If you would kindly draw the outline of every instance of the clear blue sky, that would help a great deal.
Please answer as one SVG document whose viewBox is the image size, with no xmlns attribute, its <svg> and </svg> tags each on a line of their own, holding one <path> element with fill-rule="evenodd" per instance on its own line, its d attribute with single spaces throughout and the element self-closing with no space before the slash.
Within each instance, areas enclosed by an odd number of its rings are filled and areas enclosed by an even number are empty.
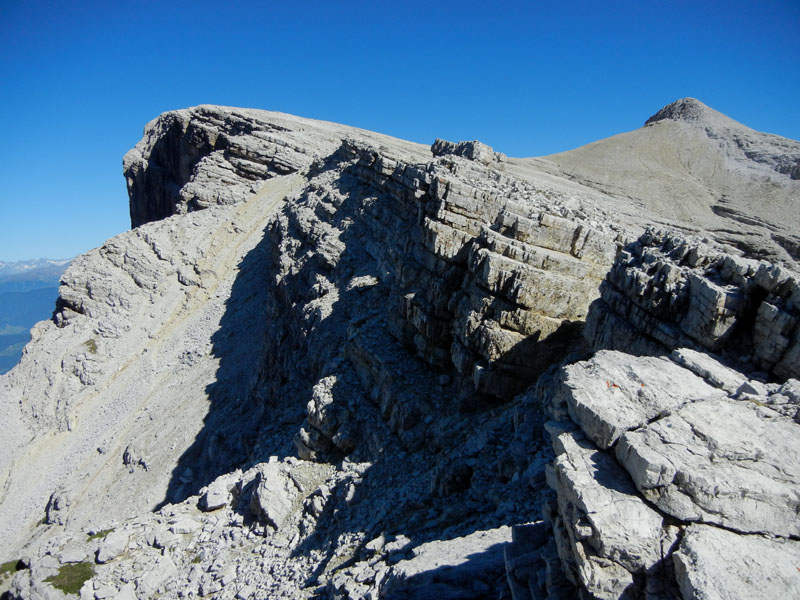
<svg viewBox="0 0 800 600">
<path fill-rule="evenodd" d="M 512 156 L 542 155 L 561 151 L 638 127 L 661 106 L 690 95 L 756 129 L 800 139 L 800 1 L 737 1 L 455 2 L 414 1 L 282 2 L 50 2 L 0 0 L 0 112 L 3 122 L 0 156 L 0 260 L 68 257 L 87 250 L 129 227 L 127 196 L 121 170 L 121 156 L 140 139 L 144 124 L 164 111 L 206 103 L 270 109 L 357 126 L 424 143 L 439 137 L 454 140 L 477 138 Z"/>
</svg>

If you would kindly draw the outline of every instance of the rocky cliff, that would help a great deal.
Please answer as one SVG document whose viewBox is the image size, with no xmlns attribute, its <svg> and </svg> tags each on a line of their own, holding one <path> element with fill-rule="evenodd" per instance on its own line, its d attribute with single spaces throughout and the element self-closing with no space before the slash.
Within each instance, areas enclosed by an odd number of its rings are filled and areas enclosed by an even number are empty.
<svg viewBox="0 0 800 600">
<path fill-rule="evenodd" d="M 123 159 L 134 229 L 76 260 L 64 276 L 54 321 L 39 324 L 19 366 L 2 378 L 0 534 L 11 573 L 0 581 L 11 598 L 62 597 L 64 575 L 76 569 L 80 597 L 357 598 L 682 598 L 792 595 L 798 591 L 800 484 L 800 289 L 796 272 L 797 229 L 771 211 L 796 204 L 800 189 L 793 170 L 800 144 L 748 129 L 688 98 L 667 107 L 626 138 L 643 160 L 625 161 L 615 137 L 553 158 L 514 160 L 480 143 L 436 140 L 430 148 L 352 128 L 260 111 L 204 106 L 165 114 L 146 126 L 144 139 Z M 769 186 L 772 203 L 756 203 L 741 191 Z"/>
</svg>

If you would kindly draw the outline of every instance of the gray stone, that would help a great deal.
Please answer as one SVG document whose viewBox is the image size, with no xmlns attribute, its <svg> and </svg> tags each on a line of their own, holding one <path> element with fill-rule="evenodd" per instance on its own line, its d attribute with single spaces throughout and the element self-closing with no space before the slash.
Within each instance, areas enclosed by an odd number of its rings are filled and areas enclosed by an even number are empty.
<svg viewBox="0 0 800 600">
<path fill-rule="evenodd" d="M 127 550 L 130 538 L 129 532 L 123 529 L 117 529 L 107 534 L 100 543 L 96 553 L 95 561 L 99 564 L 103 564 L 111 561 Z"/>
<path fill-rule="evenodd" d="M 253 492 L 250 503 L 250 510 L 260 521 L 271 526 L 279 530 L 291 513 L 297 493 L 297 489 L 293 481 L 284 472 L 282 464 L 278 463 L 270 463 L 260 466 L 256 487 Z"/>
<path fill-rule="evenodd" d="M 644 496 L 662 511 L 681 520 L 711 522 L 746 533 L 761 532 L 777 535 L 800 535 L 800 521 L 796 518 L 800 507 L 800 430 L 798 424 L 752 402 L 714 399 L 685 405 L 674 413 L 622 436 L 615 453 Z"/>
<path fill-rule="evenodd" d="M 138 600 L 135 589 L 135 585 L 132 583 L 126 583 L 120 588 L 118 593 L 114 596 L 114 600 Z"/>
<path fill-rule="evenodd" d="M 800 347 L 798 343 L 800 305 L 792 299 L 797 285 L 797 275 L 774 264 L 751 261 L 729 255 L 720 250 L 711 251 L 703 244 L 668 233 L 649 230 L 620 253 L 601 287 L 601 300 L 594 304 L 587 318 L 586 335 L 593 347 L 617 349 L 638 354 L 654 354 L 685 347 L 720 353 L 735 361 L 748 362 L 780 379 L 799 376 L 800 370 Z M 734 332 L 741 343 L 732 344 Z M 748 354 L 742 357 L 742 348 L 747 348 Z"/>
<path fill-rule="evenodd" d="M 232 497 L 231 495 L 237 485 L 237 473 L 226 475 L 218 478 L 208 486 L 201 496 L 199 504 L 200 508 L 205 511 L 212 511 L 217 510 L 226 506 L 230 503 Z"/>
<path fill-rule="evenodd" d="M 438 156 L 453 155 L 460 156 L 489 165 L 495 162 L 502 162 L 506 159 L 504 154 L 494 152 L 491 147 L 476 140 L 472 141 L 464 141 L 457 143 L 451 142 L 437 138 L 431 147 L 431 151 L 434 156 Z"/>
<path fill-rule="evenodd" d="M 202 524 L 189 517 L 182 517 L 170 524 L 169 531 L 175 534 L 186 534 L 190 535 L 195 533 L 198 530 L 202 528 Z"/>
<path fill-rule="evenodd" d="M 564 403 L 571 418 L 595 444 L 604 449 L 614 445 L 625 432 L 640 427 L 657 417 L 668 413 L 686 403 L 725 394 L 667 358 L 637 357 L 614 351 L 601 351 L 588 361 L 566 366 L 559 376 L 561 385 L 550 401 L 551 414 L 557 413 L 560 404 Z"/>
<path fill-rule="evenodd" d="M 692 525 L 686 530 L 679 546 L 673 555 L 676 576 L 683 598 L 700 598 L 710 600 L 732 600 L 740 598 L 796 598 L 800 593 L 800 575 L 798 571 L 800 560 L 800 541 L 749 535 L 739 535 L 719 528 L 702 525 Z"/>
<path fill-rule="evenodd" d="M 713 386 L 721 389 L 730 394 L 735 392 L 747 383 L 747 378 L 741 373 L 722 364 L 711 355 L 687 348 L 678 348 L 671 353 L 670 358 L 680 365 L 688 369 Z"/>
<path fill-rule="evenodd" d="M 467 536 L 446 541 L 435 541 L 422 544 L 412 549 L 413 556 L 390 567 L 381 587 L 381 597 L 397 599 L 402 598 L 440 597 L 444 598 L 473 597 L 472 583 L 476 580 L 492 581 L 503 574 L 504 566 L 503 548 L 511 539 L 511 528 L 506 526 L 491 530 L 475 532 Z"/>
<path fill-rule="evenodd" d="M 547 481 L 558 496 L 558 513 L 568 537 L 560 548 L 561 558 L 575 564 L 581 585 L 598 598 L 620 598 L 630 588 L 635 587 L 633 573 L 644 573 L 654 568 L 661 559 L 662 516 L 639 497 L 627 474 L 616 463 L 611 456 L 599 450 L 578 433 L 563 433 L 556 438 L 554 468 Z"/>
</svg>

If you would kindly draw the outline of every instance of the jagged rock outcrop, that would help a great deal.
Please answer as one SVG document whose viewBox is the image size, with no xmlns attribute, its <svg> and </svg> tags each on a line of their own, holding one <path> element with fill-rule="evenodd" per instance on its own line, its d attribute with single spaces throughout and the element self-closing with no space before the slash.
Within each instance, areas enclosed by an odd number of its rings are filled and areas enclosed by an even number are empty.
<svg viewBox="0 0 800 600">
<path fill-rule="evenodd" d="M 623 250 L 601 286 L 601 298 L 589 312 L 587 320 L 587 336 L 595 348 L 616 348 L 635 353 L 656 353 L 683 347 L 725 353 L 746 368 L 764 371 L 779 379 L 800 378 L 800 282 L 792 272 L 773 264 L 751 260 L 715 251 L 704 244 L 656 232 L 648 232 Z"/>
<path fill-rule="evenodd" d="M 465 406 L 492 399 L 508 400 L 523 389 L 558 355 L 563 355 L 579 336 L 581 320 L 618 248 L 618 233 L 575 217 L 569 209 L 550 202 L 547 213 L 532 186 L 509 188 L 504 198 L 502 174 L 491 175 L 483 165 L 454 158 L 424 166 L 404 164 L 389 153 L 347 141 L 312 180 L 307 193 L 283 213 L 271 227 L 273 254 L 282 258 L 275 268 L 275 339 L 292 340 L 301 346 L 281 346 L 264 379 L 272 382 L 294 377 L 302 387 L 326 377 L 345 382 L 354 371 L 384 417 L 409 449 L 419 444 L 428 427 L 423 417 L 449 411 L 448 402 Z M 315 389 L 305 433 L 298 440 L 305 455 L 332 446 L 352 446 L 351 434 L 340 431 L 337 424 L 349 420 L 330 398 L 321 402 L 321 390 Z M 316 357 L 308 366 L 294 364 L 298 351 Z M 331 371 L 324 366 L 343 350 L 343 357 Z M 427 397 L 432 387 L 443 388 L 437 400 Z M 493 178 L 494 194 L 480 181 Z M 347 312 L 335 311 L 337 303 L 347 306 Z"/>
<path fill-rule="evenodd" d="M 437 138 L 432 145 L 431 149 L 433 156 L 455 155 L 460 156 L 489 165 L 496 162 L 504 162 L 506 158 L 504 154 L 494 152 L 492 148 L 476 140 L 472 141 L 455 143 Z"/>
<path fill-rule="evenodd" d="M 539 382 L 535 395 L 549 421 L 544 425 L 551 438 L 555 459 L 547 477 L 555 496 L 546 514 L 564 574 L 573 585 L 599 598 L 652 597 L 781 597 L 797 589 L 797 583 L 781 571 L 783 560 L 772 565 L 758 564 L 764 570 L 756 574 L 747 556 L 760 546 L 768 556 L 784 549 L 793 556 L 798 547 L 797 513 L 800 508 L 800 455 L 798 405 L 782 392 L 797 385 L 794 379 L 783 385 L 755 382 L 704 355 L 680 350 L 670 357 L 636 357 L 615 351 L 599 351 L 588 361 L 571 364 Z M 711 572 L 724 542 L 725 567 L 738 592 L 730 596 L 721 590 L 733 590 L 727 583 L 718 589 L 719 577 Z M 558 597 L 559 576 L 538 583 L 540 597 Z M 539 554 L 553 553 L 541 542 Z"/>
<path fill-rule="evenodd" d="M 545 159 L 511 159 L 478 142 L 436 141 L 430 148 L 335 124 L 258 111 L 204 106 L 163 115 L 146 126 L 145 137 L 124 159 L 134 229 L 75 261 L 65 278 L 53 323 L 40 324 L 20 366 L 0 380 L 2 386 L 0 535 L 12 541 L 0 550 L 20 570 L 1 583 L 13 598 L 60 597 L 52 579 L 68 564 L 94 569 L 80 592 L 82 598 L 216 597 L 221 598 L 436 598 L 703 597 L 733 589 L 790 596 L 799 585 L 779 569 L 797 555 L 800 491 L 797 277 L 792 270 L 792 237 L 767 209 L 741 213 L 758 224 L 738 235 L 710 230 L 701 241 L 686 223 L 696 215 L 698 230 L 717 222 L 702 196 L 671 211 L 677 166 L 666 159 L 661 173 L 641 151 L 649 184 L 630 196 L 591 178 L 597 147 Z M 742 131 L 691 100 L 668 107 L 634 136 L 639 147 L 677 148 L 684 144 L 731 158 L 729 137 Z M 758 154 L 706 176 L 694 161 L 680 173 L 716 192 L 768 168 L 783 198 L 795 188 L 778 158 L 791 143 L 758 136 Z M 663 183 L 649 200 L 663 230 L 646 229 L 639 198 Z M 640 181 L 641 174 L 608 170 L 626 187 Z M 729 583 L 718 580 L 720 560 L 732 573 Z M 741 557 L 748 551 L 766 558 L 751 564 Z"/>
</svg>

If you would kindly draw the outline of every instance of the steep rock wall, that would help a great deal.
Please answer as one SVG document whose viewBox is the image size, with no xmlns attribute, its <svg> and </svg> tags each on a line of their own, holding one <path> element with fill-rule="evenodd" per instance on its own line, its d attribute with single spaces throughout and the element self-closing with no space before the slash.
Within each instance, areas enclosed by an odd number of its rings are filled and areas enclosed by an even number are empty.
<svg viewBox="0 0 800 600">
<path fill-rule="evenodd" d="M 289 205 L 271 229 L 274 264 L 275 298 L 272 340 L 282 340 L 262 376 L 268 397 L 284 397 L 283 385 L 310 398 L 309 387 L 322 378 L 332 376 L 328 362 L 337 358 L 337 369 L 352 369 L 393 429 L 409 447 L 419 444 L 436 415 L 509 400 L 529 385 L 542 370 L 580 341 L 581 321 L 619 247 L 618 233 L 574 217 L 569 210 L 536 198 L 536 188 L 521 186 L 486 165 L 450 155 L 427 164 L 407 164 L 389 151 L 348 140 L 327 161 L 312 170 L 305 195 Z M 297 443 L 304 456 L 336 445 L 341 450 L 352 449 L 353 437 L 338 430 L 331 421 L 341 421 L 330 395 L 325 396 L 326 409 L 315 405 Z M 298 365 L 297 355 L 310 357 Z"/>
<path fill-rule="evenodd" d="M 313 149 L 295 141 L 289 128 L 250 117 L 246 112 L 223 111 L 216 107 L 200 107 L 166 113 L 145 126 L 145 137 L 122 159 L 130 200 L 131 226 L 135 227 L 173 215 L 214 205 L 236 203 L 257 189 L 259 183 L 271 177 L 295 172 L 309 165 L 313 159 Z"/>
</svg>

